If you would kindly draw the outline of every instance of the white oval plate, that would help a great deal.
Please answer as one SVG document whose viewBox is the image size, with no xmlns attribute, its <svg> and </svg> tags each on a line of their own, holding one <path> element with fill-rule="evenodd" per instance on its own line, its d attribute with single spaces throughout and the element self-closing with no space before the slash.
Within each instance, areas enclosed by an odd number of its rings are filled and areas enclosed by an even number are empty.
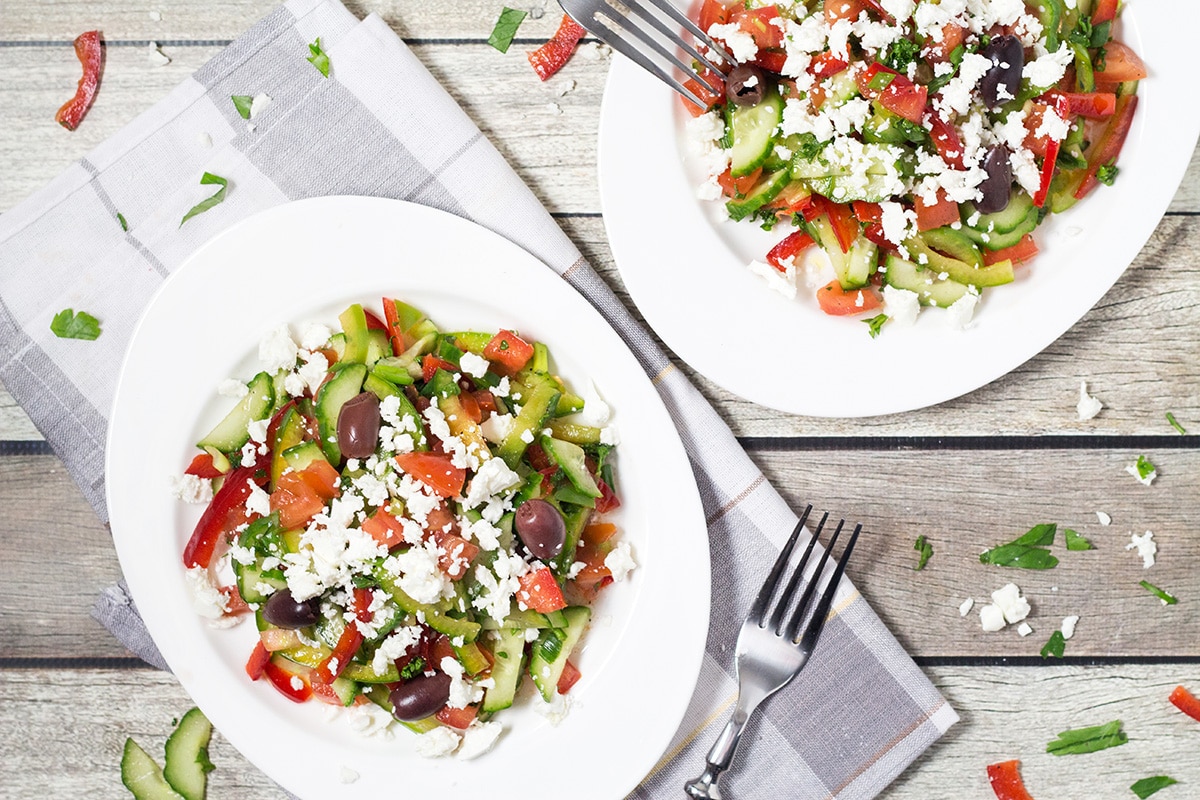
<svg viewBox="0 0 1200 800">
<path fill-rule="evenodd" d="M 107 499 L 116 547 L 128 585 L 154 640 L 182 685 L 225 737 L 252 762 L 290 791 L 305 798 L 391 797 L 401 785 L 405 794 L 488 797 L 506 781 L 535 772 L 541 786 L 578 786 L 581 763 L 604 766 L 585 770 L 589 797 L 624 797 L 648 773 L 666 748 L 687 708 L 699 673 L 707 631 L 710 588 L 707 534 L 696 485 L 679 437 L 655 390 L 624 343 L 586 300 L 543 264 L 500 236 L 450 214 L 396 200 L 333 196 L 296 202 L 257 214 L 212 239 L 174 273 L 147 309 L 132 339 L 115 400 L 107 448 Z M 257 637 L 252 621 L 230 630 L 211 630 L 192 610 L 180 553 L 203 509 L 176 501 L 165 489 L 168 477 L 180 475 L 195 451 L 193 443 L 224 415 L 232 401 L 215 396 L 215 388 L 224 378 L 248 379 L 257 369 L 257 344 L 266 330 L 285 321 L 296 328 L 309 320 L 335 325 L 339 312 L 354 301 L 378 308 L 380 296 L 400 297 L 424 309 L 443 330 L 514 327 L 548 344 L 562 375 L 577 388 L 590 378 L 613 409 L 621 440 L 618 467 L 623 504 L 615 519 L 639 564 L 626 581 L 604 592 L 578 658 L 583 677 L 570 694 L 575 706 L 556 728 L 525 704 L 497 715 L 507 729 L 492 751 L 474 761 L 428 760 L 416 755 L 414 737 L 401 728 L 392 741 L 362 738 L 340 720 L 329 721 L 322 703 L 292 704 L 265 682 L 249 682 L 243 668 Z M 649 668 L 651 656 L 666 646 L 669 669 Z M 342 783 L 343 766 L 360 776 L 353 784 Z"/>
<path fill-rule="evenodd" d="M 910 330 L 888 329 L 872 340 L 861 319 L 829 317 L 818 310 L 813 290 L 801 286 L 797 300 L 787 300 L 745 267 L 753 260 L 760 260 L 783 235 L 717 218 L 717 203 L 697 201 L 694 189 L 704 180 L 688 152 L 683 124 L 687 116 L 674 92 L 622 56 L 614 56 L 601 111 L 598 170 L 604 219 L 616 263 L 636 305 L 663 341 L 693 368 L 726 389 L 755 402 L 787 412 L 822 417 L 861 417 L 906 411 L 944 402 L 998 379 L 1044 349 L 1082 317 L 1115 282 L 1150 237 L 1176 191 L 1200 134 L 1200 105 L 1180 99 L 1193 96 L 1185 37 L 1200 26 L 1200 5 L 1159 0 L 1133 0 L 1123 8 L 1121 37 L 1146 59 L 1151 75 L 1141 83 L 1136 119 L 1119 162 L 1120 174 L 1114 187 L 1101 187 L 1071 211 L 1051 218 L 1036 233 L 1041 253 L 1013 284 L 987 290 L 968 330 L 950 329 L 944 311 L 926 309 Z"/>
</svg>

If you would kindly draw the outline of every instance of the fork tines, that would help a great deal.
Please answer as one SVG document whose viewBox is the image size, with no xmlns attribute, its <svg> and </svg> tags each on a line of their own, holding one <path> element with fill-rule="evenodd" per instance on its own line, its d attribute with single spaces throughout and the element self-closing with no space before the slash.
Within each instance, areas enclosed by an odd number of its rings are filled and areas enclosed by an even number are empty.
<svg viewBox="0 0 1200 800">
<path fill-rule="evenodd" d="M 806 616 L 826 565 L 845 524 L 845 520 L 839 520 L 833 533 L 820 556 L 811 580 L 807 584 L 798 602 L 792 603 L 809 560 L 828 520 L 829 513 L 823 514 L 802 555 L 768 617 L 766 611 L 779 584 L 812 509 L 811 504 L 805 510 L 771 570 L 751 609 L 749 617 L 761 627 L 772 628 L 775 634 L 800 644 L 803 649 L 810 649 L 814 646 L 827 617 L 837 588 L 861 530 L 861 524 L 856 525 L 812 613 L 809 624 L 801 637 L 800 626 Z"/>
<path fill-rule="evenodd" d="M 560 0 L 560 5 L 574 20 L 600 40 L 653 74 L 685 97 L 703 107 L 709 105 L 696 94 L 663 68 L 670 64 L 689 78 L 698 80 L 713 94 L 722 94 L 724 85 L 717 76 L 724 71 L 714 63 L 714 58 L 733 66 L 734 60 L 725 48 L 711 38 L 668 0 Z M 699 48 L 680 34 L 680 26 L 699 43 Z M 691 59 L 700 69 L 680 58 L 680 50 L 683 57 Z"/>
</svg>

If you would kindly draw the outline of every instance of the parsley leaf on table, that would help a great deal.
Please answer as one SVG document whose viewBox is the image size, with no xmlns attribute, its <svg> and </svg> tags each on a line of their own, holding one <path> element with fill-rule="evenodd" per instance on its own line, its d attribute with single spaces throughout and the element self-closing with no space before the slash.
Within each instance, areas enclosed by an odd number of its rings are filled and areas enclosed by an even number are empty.
<svg viewBox="0 0 1200 800">
<path fill-rule="evenodd" d="M 253 97 L 248 95 L 232 95 L 231 99 L 239 115 L 245 120 L 249 120 L 253 103 Z"/>
<path fill-rule="evenodd" d="M 1057 558 L 1045 548 L 1053 544 L 1058 526 L 1053 523 L 1036 525 L 1025 534 L 1011 542 L 988 550 L 980 555 L 980 563 L 1026 569 L 1041 570 L 1054 568 L 1059 563 Z"/>
<path fill-rule="evenodd" d="M 325 78 L 329 77 L 331 63 L 328 54 L 322 49 L 320 41 L 320 36 L 313 42 L 308 45 L 311 54 L 307 59 Z"/>
<path fill-rule="evenodd" d="M 1086 538 L 1073 529 L 1065 528 L 1064 532 L 1066 544 L 1068 551 L 1083 551 L 1095 549 L 1094 545 Z"/>
<path fill-rule="evenodd" d="M 1176 605 L 1179 599 L 1164 590 L 1157 587 L 1144 580 L 1138 584 L 1159 598 L 1164 605 Z"/>
<path fill-rule="evenodd" d="M 1043 659 L 1051 657 L 1058 658 L 1062 658 L 1065 651 L 1065 644 L 1066 640 L 1061 630 L 1053 632 L 1047 642 L 1040 651 L 1040 654 Z"/>
<path fill-rule="evenodd" d="M 918 565 L 913 569 L 918 571 L 923 569 L 934 552 L 932 546 L 927 540 L 926 536 L 922 535 L 915 540 L 914 549 L 920 553 Z"/>
<path fill-rule="evenodd" d="M 1169 424 L 1181 435 L 1186 435 L 1187 433 L 1186 429 L 1178 422 L 1172 412 L 1166 412 L 1166 418 Z"/>
<path fill-rule="evenodd" d="M 126 220 L 124 216 L 119 211 L 116 215 L 116 218 L 121 227 L 123 231 L 128 232 L 128 225 Z"/>
<path fill-rule="evenodd" d="M 206 172 L 200 178 L 201 185 L 210 185 L 215 184 L 221 186 L 216 193 L 192 207 L 184 216 L 180 223 L 180 227 L 191 218 L 207 211 L 224 201 L 228 184 L 228 179 Z"/>
<path fill-rule="evenodd" d="M 489 45 L 502 53 L 506 53 L 510 46 L 521 24 L 527 16 L 527 12 L 507 7 L 503 7 L 499 17 L 487 41 Z"/>
<path fill-rule="evenodd" d="M 58 337 L 85 340 L 95 340 L 101 335 L 101 329 L 98 319 L 86 312 L 81 311 L 76 314 L 72 309 L 67 308 L 55 315 L 50 324 L 51 331 Z"/>
<path fill-rule="evenodd" d="M 1056 756 L 1089 753 L 1125 744 L 1129 739 L 1121 729 L 1121 720 L 1115 720 L 1104 725 L 1064 731 L 1059 733 L 1057 739 L 1047 744 L 1046 751 Z"/>
<path fill-rule="evenodd" d="M 1159 775 L 1138 780 L 1129 788 L 1142 800 L 1144 800 L 1158 791 L 1168 786 L 1179 783 L 1174 779 L 1164 775 Z"/>
</svg>

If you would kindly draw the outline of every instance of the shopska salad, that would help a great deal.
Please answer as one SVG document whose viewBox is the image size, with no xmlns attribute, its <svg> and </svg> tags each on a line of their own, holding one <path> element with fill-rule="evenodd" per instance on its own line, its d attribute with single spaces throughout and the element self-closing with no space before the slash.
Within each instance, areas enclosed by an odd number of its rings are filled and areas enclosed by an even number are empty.
<svg viewBox="0 0 1200 800">
<path fill-rule="evenodd" d="M 411 305 L 384 298 L 384 321 L 355 303 L 340 316 L 342 332 L 311 324 L 296 345 L 285 325 L 271 332 L 259 346 L 266 370 L 224 392 L 242 395 L 233 410 L 206 436 L 180 484 L 184 498 L 208 504 L 182 554 L 201 611 L 220 624 L 252 613 L 260 636 L 245 668 L 251 680 L 263 678 L 290 700 L 382 709 L 419 735 L 417 750 L 425 755 L 474 756 L 489 749 L 503 729 L 491 716 L 510 706 L 525 673 L 543 700 L 561 714 L 565 695 L 581 675 L 570 659 L 591 617 L 590 605 L 602 589 L 634 567 L 629 547 L 601 517 L 621 505 L 613 489 L 615 430 L 606 424 L 610 409 L 590 390 L 586 403 L 553 374 L 548 348 L 509 331 L 444 333 Z M 232 585 L 221 588 L 221 572 L 230 567 Z"/>
<path fill-rule="evenodd" d="M 686 100 L 691 137 L 699 143 L 710 178 L 698 191 L 702 199 L 724 199 L 729 218 L 770 226 L 787 221 L 796 227 L 751 268 L 788 296 L 795 297 L 803 253 L 815 245 L 828 254 L 835 280 L 813 282 L 821 310 L 834 315 L 869 314 L 872 336 L 889 319 L 910 323 L 922 306 L 951 307 L 959 324 L 968 322 L 983 288 L 1013 282 L 1015 267 L 1028 262 L 1039 252 L 1032 234 L 1049 213 L 1064 212 L 1102 183 L 1113 184 L 1119 155 L 1137 106 L 1137 82 L 1147 74 L 1140 57 L 1112 36 L 1118 0 L 811 0 L 779 3 L 702 1 L 698 23 L 739 62 L 725 75 L 705 74 L 720 94 L 693 78 L 686 85 L 710 104 L 705 110 Z"/>
</svg>

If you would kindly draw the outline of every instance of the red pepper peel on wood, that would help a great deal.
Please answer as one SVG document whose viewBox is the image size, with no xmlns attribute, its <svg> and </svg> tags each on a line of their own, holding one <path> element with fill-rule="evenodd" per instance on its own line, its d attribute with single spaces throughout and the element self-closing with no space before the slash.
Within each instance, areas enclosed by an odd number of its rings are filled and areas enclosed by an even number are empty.
<svg viewBox="0 0 1200 800">
<path fill-rule="evenodd" d="M 104 62 L 104 47 L 98 29 L 80 34 L 74 41 L 75 52 L 82 65 L 83 71 L 74 96 L 59 109 L 55 116 L 55 120 L 68 130 L 74 131 L 91 107 L 98 89 Z"/>
<path fill-rule="evenodd" d="M 1019 760 L 1011 760 L 987 766 L 987 771 L 990 784 L 998 800 L 1034 800 L 1024 786 L 1019 771 Z"/>
</svg>

